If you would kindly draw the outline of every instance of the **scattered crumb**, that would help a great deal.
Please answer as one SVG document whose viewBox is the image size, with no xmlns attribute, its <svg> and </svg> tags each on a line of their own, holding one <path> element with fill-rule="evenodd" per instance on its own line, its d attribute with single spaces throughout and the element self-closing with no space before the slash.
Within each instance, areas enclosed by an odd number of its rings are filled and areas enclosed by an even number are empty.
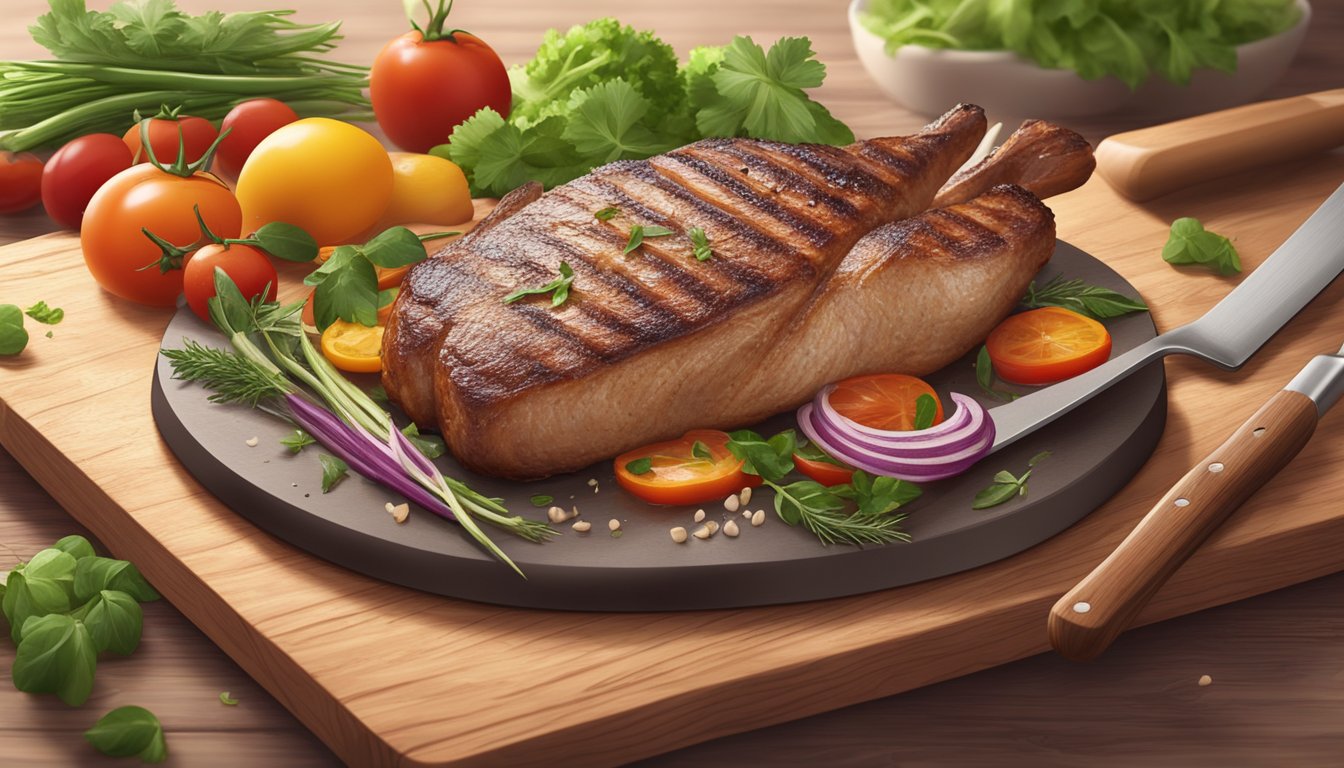
<svg viewBox="0 0 1344 768">
<path fill-rule="evenodd" d="M 255 436 L 247 439 L 244 443 L 249 447 L 256 447 L 259 443 L 259 438 Z"/>
<path fill-rule="evenodd" d="M 609 520 L 608 526 L 609 530 L 615 532 L 621 528 L 621 521 L 615 518 Z"/>
<path fill-rule="evenodd" d="M 765 514 L 764 510 L 758 510 L 751 516 L 751 523 L 753 527 L 758 527 L 764 524 L 765 518 Z"/>
<path fill-rule="evenodd" d="M 706 514 L 704 509 L 698 509 L 695 513 L 693 518 L 694 522 L 699 523 L 704 521 Z"/>
<path fill-rule="evenodd" d="M 575 531 L 579 533 L 588 533 L 591 529 L 591 522 L 581 520 L 576 522 L 570 527 Z"/>
<path fill-rule="evenodd" d="M 670 535 L 673 541 L 679 544 L 686 542 L 688 535 L 686 529 L 683 527 L 678 526 L 670 529 Z"/>
<path fill-rule="evenodd" d="M 1212 683 L 1212 677 L 1206 674 L 1201 676 L 1198 680 L 1198 685 L 1201 687 L 1206 687 Z"/>
<path fill-rule="evenodd" d="M 740 504 L 744 506 L 748 504 L 752 497 L 752 489 L 748 485 L 747 487 L 743 487 L 739 493 Z"/>
<path fill-rule="evenodd" d="M 390 502 L 386 502 L 384 506 L 385 511 L 390 514 L 392 513 L 395 505 Z"/>
<path fill-rule="evenodd" d="M 407 521 L 409 513 L 409 505 L 404 503 L 393 506 L 389 505 L 390 508 L 387 510 L 397 524 L 403 524 Z"/>
<path fill-rule="evenodd" d="M 737 512 L 739 509 L 741 504 L 739 496 L 736 494 L 731 494 L 724 500 L 724 508 L 729 512 Z"/>
<path fill-rule="evenodd" d="M 739 534 L 739 528 L 735 520 L 728 520 L 723 527 L 723 531 L 726 537 L 736 538 Z"/>
</svg>

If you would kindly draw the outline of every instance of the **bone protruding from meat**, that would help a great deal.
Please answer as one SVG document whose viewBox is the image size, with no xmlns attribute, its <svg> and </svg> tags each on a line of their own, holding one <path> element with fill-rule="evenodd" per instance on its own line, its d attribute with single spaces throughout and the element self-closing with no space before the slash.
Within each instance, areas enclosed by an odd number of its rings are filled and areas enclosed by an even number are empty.
<svg viewBox="0 0 1344 768">
<path fill-rule="evenodd" d="M 1085 138 L 1073 131 L 1045 121 L 1028 120 L 999 147 L 977 164 L 956 174 L 940 189 L 933 203 L 933 207 L 943 207 L 967 201 L 1000 184 L 1016 184 L 1043 200 L 1079 187 L 1089 178 L 1095 166 L 1092 148 Z"/>
</svg>

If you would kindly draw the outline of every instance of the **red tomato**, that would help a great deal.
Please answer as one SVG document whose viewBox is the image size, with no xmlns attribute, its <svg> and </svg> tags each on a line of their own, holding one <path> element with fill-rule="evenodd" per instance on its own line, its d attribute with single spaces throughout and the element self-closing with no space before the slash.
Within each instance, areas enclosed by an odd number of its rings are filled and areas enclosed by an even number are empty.
<svg viewBox="0 0 1344 768">
<path fill-rule="evenodd" d="M 228 246 L 209 244 L 196 251 L 187 261 L 183 271 L 183 290 L 188 304 L 194 313 L 210 323 L 207 300 L 216 295 L 214 283 L 215 269 L 220 267 L 232 279 L 244 297 L 250 300 L 264 293 L 266 300 L 273 301 L 276 297 L 278 278 L 277 271 L 264 253 L 250 246 L 234 244 Z"/>
<path fill-rule="evenodd" d="M 187 116 L 176 118 L 157 116 L 149 118 L 149 141 L 155 156 L 160 163 L 167 165 L 175 162 L 179 155 L 179 141 L 184 142 L 186 162 L 191 163 L 201 158 L 217 138 L 218 133 L 212 124 L 203 118 Z M 140 124 L 136 123 L 124 134 L 123 140 L 131 150 L 137 164 L 149 162 L 148 152 L 143 151 Z"/>
<path fill-rule="evenodd" d="M 921 379 L 903 374 L 879 374 L 853 377 L 837 383 L 829 398 L 830 403 L 837 413 L 862 425 L 883 430 L 914 430 L 917 401 L 922 394 L 933 397 L 936 407 L 933 424 L 939 424 L 944 418 L 942 404 L 933 388 Z"/>
<path fill-rule="evenodd" d="M 821 484 L 829 487 L 849 483 L 852 479 L 854 469 L 837 465 L 824 461 L 809 459 L 795 453 L 793 457 L 795 467 L 800 473 Z"/>
<path fill-rule="evenodd" d="M 85 210 L 96 191 L 107 181 L 133 164 L 132 151 L 122 139 L 112 134 L 98 133 L 74 139 L 58 150 L 46 164 L 41 180 L 41 198 L 48 216 L 63 227 L 74 230 L 79 230 Z"/>
<path fill-rule="evenodd" d="M 719 500 L 746 487 L 760 486 L 761 477 L 744 473 L 741 468 L 743 462 L 731 454 L 726 447 L 729 437 L 727 433 L 716 430 L 692 430 L 680 438 L 646 446 L 625 453 L 615 459 L 615 473 L 618 484 L 633 495 L 654 504 L 692 504 Z M 649 470 L 638 474 L 629 469 L 630 462 L 650 459 Z M 708 458 L 694 456 L 696 442 L 702 443 L 708 451 Z"/>
<path fill-rule="evenodd" d="M 996 373 L 1006 382 L 1031 385 L 1045 385 L 1076 376 L 1105 362 L 1110 356 L 1112 340 L 1104 326 L 1095 320 L 1064 308 L 1044 307 L 1010 316 L 991 332 L 985 343 Z"/>
<path fill-rule="evenodd" d="M 163 273 L 157 266 L 141 269 L 158 261 L 162 251 L 141 232 L 142 226 L 172 244 L 185 247 L 200 242 L 201 234 L 192 206 L 199 206 L 202 217 L 213 232 L 221 238 L 236 238 L 240 234 L 242 214 L 237 200 L 224 184 L 211 175 L 200 173 L 185 178 L 170 174 L 150 164 L 139 164 L 116 175 L 96 191 L 85 212 L 81 233 L 82 252 L 91 274 L 104 289 L 123 298 L 150 306 L 173 307 L 183 287 L 183 271 L 176 268 Z"/>
<path fill-rule="evenodd" d="M 228 132 L 216 151 L 214 170 L 230 178 L 236 179 L 247 159 L 258 144 L 277 129 L 299 119 L 295 111 L 283 102 L 269 98 L 260 98 L 247 101 L 237 105 L 225 116 L 220 127 L 220 134 Z"/>
<path fill-rule="evenodd" d="M 412 31 L 389 42 L 375 59 L 370 76 L 370 98 L 377 121 L 389 139 L 406 151 L 421 153 L 447 141 L 454 128 L 484 107 L 490 107 L 503 116 L 508 117 L 512 96 L 507 71 L 496 52 L 475 36 L 459 31 L 438 39 L 424 40 L 419 31 Z"/>
<path fill-rule="evenodd" d="M 36 205 L 41 198 L 40 184 L 43 172 L 43 164 L 38 158 L 30 153 L 15 155 L 9 152 L 0 152 L 0 214 L 23 211 Z"/>
</svg>

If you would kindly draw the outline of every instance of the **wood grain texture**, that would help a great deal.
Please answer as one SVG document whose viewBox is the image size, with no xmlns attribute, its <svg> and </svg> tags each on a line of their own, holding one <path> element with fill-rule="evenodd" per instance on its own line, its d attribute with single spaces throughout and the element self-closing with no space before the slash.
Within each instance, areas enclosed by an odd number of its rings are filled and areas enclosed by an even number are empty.
<svg viewBox="0 0 1344 768">
<path fill-rule="evenodd" d="M 1315 431 L 1318 417 L 1316 403 L 1302 393 L 1280 390 L 1235 431 L 1230 438 L 1193 467 L 1172 487 L 1112 553 L 1052 607 L 1047 625 L 1052 647 L 1066 658 L 1083 661 L 1098 657 L 1130 623 L 1183 562 L 1251 495 L 1260 489 L 1299 453 Z"/>
<path fill-rule="evenodd" d="M 498 725 L 520 711 L 548 723 L 550 743 L 567 745 L 575 762 L 604 763 L 789 718 L 980 668 L 1044 648 L 1041 619 L 1050 600 L 1103 556 L 1190 459 L 1247 414 L 1226 414 L 1257 381 L 1263 398 L 1316 349 L 1314 336 L 1341 335 L 1320 308 L 1341 298 L 1334 288 L 1239 374 L 1216 374 L 1194 363 L 1172 362 L 1173 398 L 1218 403 L 1215 413 L 1176 411 L 1158 457 L 1109 510 L 1026 555 L 982 571 L 939 581 L 918 597 L 903 589 L 885 595 L 781 610 L 775 619 L 756 612 L 690 614 L 681 628 L 659 617 L 600 617 L 578 628 L 565 616 L 451 604 L 379 585 L 307 558 L 243 525 L 222 509 L 196 505 L 194 483 L 171 473 L 171 459 L 148 426 L 106 416 L 146 401 L 148 364 L 162 319 L 89 292 L 86 279 L 75 308 L 86 315 L 83 329 L 68 321 L 54 340 L 86 338 L 99 323 L 123 324 L 124 331 L 88 365 L 60 359 L 70 347 L 52 346 L 38 363 L 19 363 L 0 371 L 0 398 L 19 374 L 25 392 L 68 380 L 90 399 L 72 412 L 58 392 L 45 392 L 16 413 L 0 409 L 0 435 L 21 454 L 42 439 L 19 421 L 33 419 L 48 437 L 82 445 L 77 463 L 42 455 L 26 463 L 74 512 L 107 538 L 120 556 L 186 557 L 198 577 L 147 564 L 152 580 L 354 764 L 390 757 L 386 744 L 365 747 L 356 711 L 421 763 L 460 753 L 505 758 L 498 741 L 520 727 Z M 1136 216 L 1114 216 L 1119 203 L 1082 192 L 1057 204 L 1064 236 L 1103 253 L 1127 275 L 1151 272 L 1140 284 L 1163 328 L 1190 319 L 1226 292 L 1227 281 L 1153 271 L 1153 244 L 1170 217 L 1189 214 L 1212 217 L 1256 263 L 1321 199 L 1312 195 L 1342 172 L 1338 162 L 1285 168 L 1277 182 L 1251 177 L 1162 201 Z M 463 23 L 487 36 L 510 62 L 526 56 L 541 28 L 608 13 L 657 29 L 681 50 L 743 31 L 762 37 L 807 31 L 832 69 L 822 98 L 863 135 L 908 131 L 923 120 L 880 102 L 850 53 L 837 3 L 715 6 L 709 15 L 686 7 L 612 2 L 541 3 L 512 0 L 463 6 Z M 1147 621 L 1337 569 L 1340 533 L 1321 506 L 1341 450 L 1314 445 L 1178 575 L 1144 617 Z M 1017 762 L 1003 746 L 1018 744 L 1045 763 L 1062 754 L 1018 735 L 1051 733 L 1042 709 L 954 688 L 939 711 L 937 690 L 891 701 L 931 702 L 942 718 L 906 716 L 899 742 L 871 738 L 891 721 L 872 715 L 851 719 L 867 730 L 848 730 L 833 717 L 705 747 L 677 759 L 753 763 L 766 743 L 779 761 L 806 766 L 840 751 L 877 759 L 937 760 L 955 740 L 967 760 Z M 1231 746 L 1272 748 L 1275 733 L 1305 739 L 1268 756 L 1338 755 L 1339 735 L 1316 718 L 1272 718 L 1241 729 L 1208 754 L 1245 756 Z M 1339 86 L 1340 3 L 1319 2 L 1316 27 L 1280 95 Z M 344 16 L 350 37 L 341 55 L 364 60 L 401 26 L 393 11 L 346 1 L 300 5 L 305 18 Z M 47 297 L 62 285 L 83 280 L 80 266 L 0 251 L 0 282 L 8 301 Z M 1339 657 L 1308 657 L 1293 687 L 1274 702 L 1315 713 L 1330 696 L 1309 683 L 1338 669 Z M 620 723 L 585 728 L 633 689 L 664 693 L 674 716 L 653 729 L 647 707 Z M 18 57 L 33 51 L 21 28 L 42 4 L 11 0 L 0 28 L 0 50 Z M 118 499 L 135 498 L 145 476 L 126 471 L 128 456 L 145 463 L 164 484 L 127 525 L 114 519 Z M 1065 753 L 1124 760 L 1123 740 L 1055 731 Z M 1094 675 L 1038 658 L 1062 688 L 1074 679 L 1119 698 L 1164 686 L 1106 687 L 1109 673 Z M 1316 510 L 1294 522 L 1319 537 L 1302 544 L 1255 504 L 1269 497 Z M 1248 718 L 1251 685 L 1268 683 L 1267 672 L 1242 661 L 1239 692 L 1219 712 L 1234 723 Z M 324 641 L 371 620 L 387 623 L 402 640 L 370 647 Z M 968 742 L 962 729 L 948 729 L 970 705 L 1002 740 Z M 486 678 L 479 667 L 481 655 L 514 650 L 517 669 L 502 678 Z M 296 613 L 274 584 L 277 571 L 315 607 Z M 413 695 L 396 690 L 426 674 L 439 669 L 442 688 Z M 5 234 L 38 233 L 50 225 L 34 216 L 6 220 Z M 136 525 L 161 530 L 161 546 L 121 542 Z M 1108 724 L 1115 699 L 1098 695 L 1091 710 L 1093 724 Z M 1129 125 L 1113 118 L 1080 127 L 1094 138 Z M 1190 726 L 1204 722 L 1208 710 L 1186 715 L 1170 707 L 1154 709 Z M 78 468 L 114 477 L 99 490 L 80 482 Z M 497 725 L 463 738 L 481 712 L 492 712 Z M 825 656 L 795 675 L 797 648 Z M 234 762 L 242 754 L 231 739 L 213 742 Z M 1010 595 L 1012 579 L 1027 576 L 1033 587 Z M 0 755 L 10 755 L 15 731 L 5 730 Z M 1186 657 L 1152 651 L 1168 668 Z M 1320 608 L 1310 597 L 1296 604 L 1305 616 Z M 977 606 L 953 602 L 968 592 L 983 598 Z M 1245 584 L 1246 569 L 1263 569 L 1264 578 Z M 225 604 L 246 604 L 244 619 L 231 614 Z M 1297 221 L 1273 223 L 1285 211 L 1297 211 Z M 891 627 L 920 625 L 894 639 Z M 1300 660 L 1290 653 L 1273 668 Z M 214 7 L 252 7 L 230 0 Z M 331 705 L 327 690 L 347 703 Z M 1028 682 L 1041 668 L 1026 666 Z M 1147 667 L 1140 655 L 1129 669 Z"/>
</svg>

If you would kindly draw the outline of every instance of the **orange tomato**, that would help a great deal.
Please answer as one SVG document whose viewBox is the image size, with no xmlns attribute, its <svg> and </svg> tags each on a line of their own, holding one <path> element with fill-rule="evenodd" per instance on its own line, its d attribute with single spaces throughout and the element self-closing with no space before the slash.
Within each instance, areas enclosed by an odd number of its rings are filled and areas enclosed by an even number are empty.
<svg viewBox="0 0 1344 768">
<path fill-rule="evenodd" d="M 822 461 L 806 458 L 796 453 L 793 457 L 795 467 L 800 473 L 825 486 L 832 486 L 846 484 L 852 480 L 854 469 Z"/>
<path fill-rule="evenodd" d="M 639 498 L 654 504 L 677 505 L 692 504 L 721 500 L 745 487 L 755 487 L 761 483 L 761 478 L 742 472 L 742 461 L 733 456 L 726 447 L 729 440 L 728 433 L 716 430 L 692 430 L 680 438 L 641 447 L 623 454 L 615 459 L 616 480 L 621 487 Z M 644 459 L 651 460 L 649 471 L 637 474 L 629 470 L 629 464 Z M 696 442 L 703 444 L 709 458 L 694 456 Z"/>
<path fill-rule="evenodd" d="M 1060 307 L 1044 307 L 1010 316 L 992 331 L 985 344 L 998 377 L 1008 382 L 1031 385 L 1049 384 L 1076 376 L 1101 364 L 1109 358 L 1112 345 L 1111 337 L 1102 324 L 1081 314 Z"/>
<path fill-rule="evenodd" d="M 384 330 L 383 326 L 367 326 L 338 319 L 323 332 L 321 338 L 321 349 L 325 357 L 338 369 L 349 372 L 364 373 L 373 373 L 381 370 L 381 347 Z"/>
<path fill-rule="evenodd" d="M 916 405 L 918 397 L 926 394 L 934 398 L 936 409 L 933 425 L 939 423 L 944 419 L 942 403 L 931 386 L 919 378 L 902 374 L 877 374 L 854 377 L 839 382 L 829 396 L 830 405 L 841 415 L 864 426 L 885 430 L 913 430 L 915 426 Z"/>
</svg>

